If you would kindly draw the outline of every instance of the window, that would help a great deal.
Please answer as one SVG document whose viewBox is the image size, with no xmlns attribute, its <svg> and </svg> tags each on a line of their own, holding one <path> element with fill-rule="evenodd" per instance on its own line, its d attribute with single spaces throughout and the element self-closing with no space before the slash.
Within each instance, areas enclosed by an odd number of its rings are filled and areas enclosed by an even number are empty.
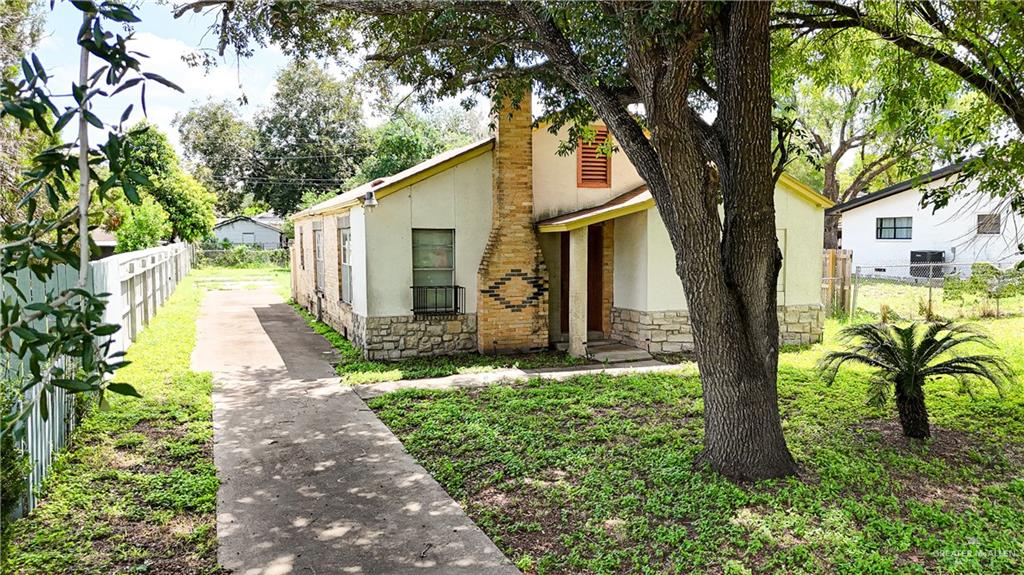
<svg viewBox="0 0 1024 575">
<path fill-rule="evenodd" d="M 352 265 L 351 229 L 348 216 L 338 217 L 338 238 L 340 297 L 341 301 L 347 303 L 352 303 Z"/>
<path fill-rule="evenodd" d="M 300 268 L 304 270 L 305 268 L 305 256 L 303 236 L 303 229 L 298 227 L 298 243 L 300 264 Z"/>
<path fill-rule="evenodd" d="M 577 155 L 577 187 L 592 188 L 607 188 L 611 186 L 611 156 L 599 151 L 600 146 L 608 139 L 607 127 L 598 126 L 593 129 L 597 132 L 592 142 L 587 142 L 582 139 L 578 142 Z"/>
<path fill-rule="evenodd" d="M 242 232 L 243 243 L 249 245 L 255 245 L 255 236 L 254 232 Z"/>
<path fill-rule="evenodd" d="M 313 227 L 314 256 L 315 264 L 314 273 L 316 290 L 321 293 L 324 291 L 324 274 L 325 270 L 324 266 L 323 239 L 323 232 L 322 225 L 318 225 L 315 221 Z"/>
<path fill-rule="evenodd" d="M 912 235 L 912 217 L 898 217 L 894 218 L 876 218 L 876 239 L 911 239 Z"/>
<path fill-rule="evenodd" d="M 453 308 L 456 304 L 454 286 L 454 249 L 455 231 L 451 229 L 412 229 L 414 307 L 437 309 Z"/>
<path fill-rule="evenodd" d="M 999 234 L 1001 230 L 1001 221 L 1000 214 L 996 213 L 997 214 L 977 214 L 977 234 L 982 235 L 988 235 Z"/>
</svg>

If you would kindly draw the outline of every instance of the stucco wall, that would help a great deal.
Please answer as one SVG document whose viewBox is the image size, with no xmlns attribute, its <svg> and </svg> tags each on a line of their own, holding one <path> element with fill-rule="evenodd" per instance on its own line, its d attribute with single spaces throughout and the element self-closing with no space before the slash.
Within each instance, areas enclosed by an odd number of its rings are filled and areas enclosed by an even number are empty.
<svg viewBox="0 0 1024 575">
<path fill-rule="evenodd" d="M 282 247 L 281 233 L 248 220 L 237 220 L 218 227 L 214 228 L 213 233 L 218 240 L 227 240 L 233 244 L 249 243 L 258 245 L 266 249 L 274 249 Z M 244 235 L 246 233 L 253 233 L 253 240 L 247 241 Z"/>
<path fill-rule="evenodd" d="M 981 261 L 1010 263 L 1018 260 L 1016 247 L 1021 240 L 1021 220 L 1014 214 L 999 209 L 998 200 L 974 193 L 954 198 L 948 206 L 933 213 L 931 208 L 921 208 L 919 204 L 922 191 L 947 184 L 944 179 L 852 209 L 842 214 L 842 248 L 853 251 L 854 266 L 866 266 L 862 274 L 889 277 L 909 277 L 908 268 L 885 267 L 886 265 L 909 264 L 911 250 L 943 250 L 947 262 L 962 263 L 969 269 L 970 263 Z M 876 217 L 912 217 L 912 238 L 908 240 L 876 239 Z M 977 214 L 1001 213 L 1002 234 L 996 235 L 980 235 L 976 234 Z"/>
<path fill-rule="evenodd" d="M 491 153 L 486 153 L 381 199 L 378 206 L 369 211 L 365 217 L 366 233 L 366 316 L 383 317 L 410 315 L 412 307 L 412 228 L 455 229 L 455 283 L 465 288 L 466 313 L 476 313 L 476 274 L 490 229 L 491 197 Z"/>
<path fill-rule="evenodd" d="M 683 288 L 675 268 L 675 253 L 665 227 L 656 209 L 651 209 L 616 219 L 616 225 L 614 306 L 626 309 L 645 311 L 680 311 L 688 309 Z M 779 281 L 778 304 L 783 305 L 814 305 L 820 303 L 820 280 L 823 239 L 823 210 L 779 187 L 775 193 L 777 232 L 784 259 Z"/>
<path fill-rule="evenodd" d="M 533 130 L 533 158 L 534 214 L 536 221 L 564 213 L 599 205 L 644 183 L 624 153 L 619 151 L 612 154 L 611 188 L 577 188 L 577 161 L 576 152 L 566 156 L 557 155 L 558 144 L 567 137 L 567 128 L 556 135 L 547 131 L 546 126 Z"/>
</svg>

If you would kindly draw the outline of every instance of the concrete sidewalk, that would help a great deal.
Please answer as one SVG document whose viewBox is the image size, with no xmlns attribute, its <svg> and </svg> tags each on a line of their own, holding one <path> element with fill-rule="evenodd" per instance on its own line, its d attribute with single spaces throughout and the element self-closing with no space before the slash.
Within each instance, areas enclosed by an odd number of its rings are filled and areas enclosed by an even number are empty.
<svg viewBox="0 0 1024 575">
<path fill-rule="evenodd" d="M 329 362 L 335 353 L 272 289 L 209 291 L 204 299 L 192 369 L 214 372 L 215 461 L 222 484 L 217 497 L 219 562 L 239 575 L 336 574 L 511 575 L 520 573 L 426 472 L 404 450 L 400 443 L 353 391 L 342 387 Z"/>
</svg>

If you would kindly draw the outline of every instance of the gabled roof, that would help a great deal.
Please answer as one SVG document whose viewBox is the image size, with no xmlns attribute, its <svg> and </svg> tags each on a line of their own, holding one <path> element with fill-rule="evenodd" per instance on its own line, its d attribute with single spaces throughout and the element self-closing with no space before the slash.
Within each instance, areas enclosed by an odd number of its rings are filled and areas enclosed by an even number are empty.
<svg viewBox="0 0 1024 575">
<path fill-rule="evenodd" d="M 491 150 L 494 144 L 494 138 L 490 137 L 466 146 L 442 153 L 394 175 L 372 181 L 359 186 L 311 207 L 293 214 L 291 218 L 295 219 L 349 208 L 359 203 L 369 191 L 373 191 L 375 196 L 379 200 L 384 197 L 469 160 L 479 156 Z"/>
<path fill-rule="evenodd" d="M 901 182 L 872 193 L 858 197 L 835 206 L 825 211 L 827 215 L 840 214 L 844 212 L 921 186 L 956 174 L 961 172 L 966 162 L 959 162 Z"/>
<path fill-rule="evenodd" d="M 269 229 L 276 232 L 281 233 L 281 229 L 269 223 L 257 220 L 251 217 L 240 215 L 226 219 L 215 224 L 213 229 L 217 229 L 239 221 L 247 221 L 259 226 Z"/>
<path fill-rule="evenodd" d="M 641 185 L 598 206 L 571 212 L 542 220 L 537 223 L 538 229 L 541 233 L 560 232 L 568 231 L 655 207 L 653 197 L 646 185 Z M 833 205 L 832 201 L 791 176 L 784 173 L 778 182 L 779 186 L 817 207 L 826 208 Z"/>
</svg>

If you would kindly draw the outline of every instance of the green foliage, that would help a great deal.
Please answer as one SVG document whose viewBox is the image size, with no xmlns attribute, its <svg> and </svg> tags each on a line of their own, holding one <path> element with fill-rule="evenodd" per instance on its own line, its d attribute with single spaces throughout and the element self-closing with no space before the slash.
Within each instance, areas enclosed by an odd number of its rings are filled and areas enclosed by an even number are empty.
<svg viewBox="0 0 1024 575">
<path fill-rule="evenodd" d="M 57 457 L 44 487 L 41 502 L 31 515 L 11 523 L 8 546 L 0 570 L 5 573 L 37 574 L 66 573 L 97 575 L 150 572 L 164 564 L 193 573 L 217 573 L 215 505 L 218 482 L 212 458 L 212 379 L 209 374 L 190 371 L 191 354 L 196 341 L 195 324 L 203 294 L 194 277 L 187 277 L 127 352 L 132 364 L 117 372 L 118 380 L 132 384 L 144 397 L 111 396 L 109 409 L 92 411 L 81 423 L 68 450 Z"/>
<path fill-rule="evenodd" d="M 943 282 L 943 299 L 963 304 L 966 300 L 973 298 L 983 298 L 989 300 L 1000 300 L 1024 295 L 1024 270 L 1013 268 L 1002 270 L 988 263 L 974 263 L 971 268 L 971 275 L 965 279 L 957 275 L 947 276 Z"/>
<path fill-rule="evenodd" d="M 513 368 L 524 369 L 573 366 L 585 363 L 582 359 L 560 352 L 544 352 L 529 354 L 491 356 L 477 353 L 466 353 L 455 355 L 405 359 L 393 361 L 376 361 L 363 359 L 361 351 L 330 326 L 317 320 L 307 311 L 293 301 L 292 305 L 314 331 L 324 337 L 340 353 L 339 362 L 335 369 L 346 385 L 353 385 L 391 381 L 443 377 L 456 374 L 479 373 Z"/>
<path fill-rule="evenodd" d="M 145 197 L 139 205 L 125 205 L 121 224 L 115 232 L 117 240 L 116 252 L 121 253 L 144 249 L 157 246 L 161 240 L 167 237 L 171 232 L 171 226 L 166 212 L 163 207 L 150 197 Z"/>
<path fill-rule="evenodd" d="M 27 372 L 20 374 L 22 391 L 40 384 L 41 388 L 32 405 L 25 405 L 21 414 L 4 414 L 0 434 L 24 432 L 22 417 L 38 404 L 45 419 L 48 415 L 45 405 L 55 386 L 74 392 L 106 390 L 107 377 L 124 363 L 118 354 L 109 354 L 109 338 L 120 326 L 102 323 L 105 301 L 88 291 L 89 206 L 94 197 L 103 204 L 120 188 L 129 201 L 139 202 L 138 186 L 147 183 L 145 175 L 128 168 L 125 155 L 132 133 L 122 127 L 133 107 L 129 106 L 116 122 L 106 122 L 91 111 L 101 99 L 138 87 L 144 109 L 146 86 L 157 84 L 181 91 L 177 86 L 157 74 L 142 71 L 141 55 L 131 49 L 132 33 L 124 29 L 139 20 L 130 9 L 118 2 L 73 2 L 82 17 L 82 26 L 75 37 L 83 63 L 79 83 L 54 89 L 49 84 L 52 78 L 36 54 L 21 59 L 19 73 L 5 78 L 0 86 L 0 123 L 15 123 L 22 132 L 35 131 L 53 139 L 72 121 L 78 121 L 79 142 L 53 145 L 33 157 L 19 185 L 23 193 L 19 202 L 20 216 L 4 222 L 0 234 L 0 271 L 9 287 L 0 305 L 0 352 L 9 359 L 27 360 Z M 27 294 L 18 286 L 16 275 L 27 268 L 36 280 L 47 282 L 62 264 L 80 270 L 76 283 L 66 290 Z M 88 127 L 106 131 L 106 141 L 97 146 L 88 144 Z M 56 362 L 59 357 L 71 358 L 66 362 Z M 89 61 L 102 63 L 90 69 Z"/>
<path fill-rule="evenodd" d="M 433 391 L 411 390 L 378 397 L 368 403 L 415 457 L 510 559 L 539 575 L 590 573 L 709 573 L 725 571 L 770 574 L 1017 574 L 1022 567 L 1018 533 L 1024 521 L 1024 485 L 1021 481 L 1024 395 L 1013 389 L 1005 400 L 987 392 L 972 400 L 957 393 L 956 380 L 935 380 L 929 392 L 931 416 L 951 440 L 917 444 L 901 441 L 898 429 L 884 422 L 887 411 L 864 404 L 863 395 L 868 372 L 858 368 L 843 370 L 831 386 L 817 378 L 815 363 L 833 345 L 836 322 L 828 322 L 826 345 L 780 356 L 780 405 L 788 442 L 802 469 L 802 478 L 735 485 L 695 464 L 703 434 L 703 400 L 694 364 L 681 365 L 680 372 L 613 377 L 596 375 L 561 381 L 531 381 L 472 390 Z M 1024 318 L 987 322 L 1019 374 L 1024 367 L 1024 341 L 1013 335 L 1024 329 Z"/>
<path fill-rule="evenodd" d="M 309 208 L 317 204 L 330 199 L 336 196 L 337 192 L 333 190 L 328 190 L 318 191 L 312 190 L 303 193 L 298 204 L 297 204 L 294 211 L 301 211 Z M 290 218 L 286 218 L 281 230 L 288 239 L 294 239 L 294 221 Z"/>
<path fill-rule="evenodd" d="M 27 453 L 20 448 L 12 434 L 5 434 L 0 437 L 0 521 L 6 529 L 12 514 L 21 502 L 28 489 L 28 478 L 31 467 Z M 0 380 L 0 415 L 17 414 L 19 408 L 20 386 L 17 381 Z M 0 534 L 0 542 L 4 536 Z"/>
<path fill-rule="evenodd" d="M 255 151 L 255 135 L 253 127 L 240 116 L 237 106 L 228 101 L 209 101 L 192 107 L 187 112 L 176 114 L 173 123 L 178 129 L 185 160 L 190 164 L 192 173 L 208 189 L 216 193 L 218 211 L 223 214 L 235 214 L 242 208 L 246 200 L 245 195 L 238 189 L 244 182 L 251 168 L 252 155 Z"/>
<path fill-rule="evenodd" d="M 268 250 L 255 248 L 247 245 L 230 245 L 225 248 L 221 247 L 202 252 L 199 264 L 203 266 L 208 266 L 232 268 L 287 268 L 290 264 L 290 255 L 288 249 L 278 249 Z"/>
<path fill-rule="evenodd" d="M 142 122 L 134 128 L 132 137 L 128 139 L 126 162 L 130 169 L 142 175 L 148 181 L 140 187 L 143 192 L 152 196 L 166 210 L 171 226 L 168 239 L 179 238 L 188 242 L 200 241 L 210 234 L 216 220 L 213 209 L 216 198 L 201 185 L 197 180 L 182 169 L 177 156 L 167 137 L 154 126 Z"/>
<path fill-rule="evenodd" d="M 944 321 L 940 322 L 915 322 L 902 326 L 891 324 L 860 324 L 848 326 L 842 330 L 840 337 L 847 349 L 827 353 L 818 364 L 825 380 L 831 383 L 844 363 L 858 363 L 873 368 L 874 374 L 868 383 L 868 400 L 871 405 L 883 406 L 893 394 L 897 399 L 897 405 L 902 410 L 901 399 L 924 400 L 924 385 L 935 378 L 948 377 L 955 378 L 963 392 L 973 395 L 972 384 L 979 380 L 990 383 L 1001 393 L 1006 382 L 1012 378 L 1012 371 L 1005 359 L 989 354 L 966 354 L 956 353 L 957 348 L 972 344 L 994 349 L 994 341 L 967 325 Z M 907 414 L 901 412 L 901 420 Z"/>
<path fill-rule="evenodd" d="M 318 63 L 308 60 L 296 60 L 278 74 L 272 104 L 255 118 L 255 150 L 251 174 L 245 181 L 245 191 L 271 206 L 277 214 L 288 214 L 294 212 L 304 194 L 340 188 L 367 153 L 362 117 L 362 102 L 352 81 L 337 79 Z"/>
</svg>

